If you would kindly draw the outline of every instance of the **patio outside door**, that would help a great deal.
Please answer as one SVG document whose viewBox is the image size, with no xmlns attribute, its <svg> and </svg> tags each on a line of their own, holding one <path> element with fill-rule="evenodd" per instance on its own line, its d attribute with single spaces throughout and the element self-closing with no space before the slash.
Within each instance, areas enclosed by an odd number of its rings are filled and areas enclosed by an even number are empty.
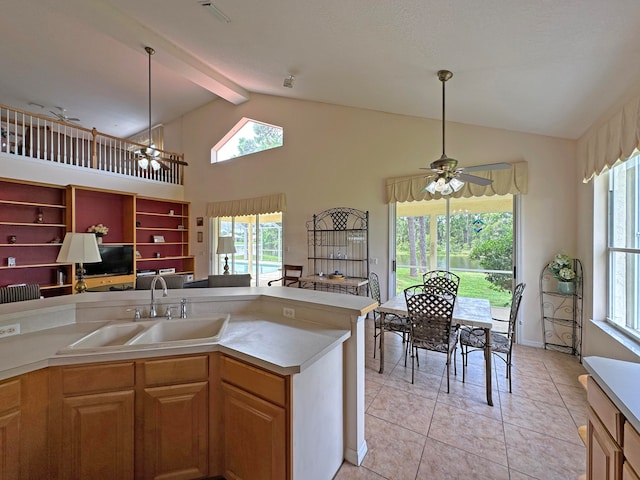
<svg viewBox="0 0 640 480">
<path fill-rule="evenodd" d="M 422 274 L 427 271 L 437 269 L 452 271 L 461 277 L 459 296 L 490 299 L 495 315 L 507 316 L 513 287 L 514 257 L 514 201 L 512 195 L 500 196 L 444 199 L 419 202 L 396 203 L 395 242 L 395 275 L 389 281 L 395 283 L 395 294 L 399 293 L 409 286 L 422 283 Z"/>
</svg>

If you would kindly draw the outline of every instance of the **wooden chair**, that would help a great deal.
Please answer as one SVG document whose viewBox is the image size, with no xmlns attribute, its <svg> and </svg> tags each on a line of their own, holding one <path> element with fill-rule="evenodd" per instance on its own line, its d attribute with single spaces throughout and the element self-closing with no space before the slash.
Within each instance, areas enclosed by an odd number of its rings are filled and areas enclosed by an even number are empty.
<svg viewBox="0 0 640 480">
<path fill-rule="evenodd" d="M 301 265 L 291 265 L 285 264 L 283 267 L 283 276 L 277 279 L 269 281 L 267 285 L 270 286 L 276 282 L 282 281 L 282 286 L 296 286 L 300 287 L 300 277 L 302 276 L 303 266 Z"/>
<path fill-rule="evenodd" d="M 425 273 L 423 276 L 423 282 L 425 285 L 441 287 L 451 291 L 457 294 L 461 277 L 453 273 L 445 270 L 433 270 Z"/>
<path fill-rule="evenodd" d="M 455 353 L 458 337 L 458 326 L 452 323 L 453 313 L 456 297 L 455 293 L 441 287 L 425 285 L 415 285 L 404 290 L 407 307 L 410 330 L 410 344 L 412 352 L 412 385 L 414 381 L 414 363 L 418 362 L 419 367 L 418 348 L 439 352 L 446 354 L 447 383 L 447 394 L 449 391 L 450 362 L 453 356 L 454 362 L 454 373 L 456 372 Z"/>
<path fill-rule="evenodd" d="M 518 312 L 525 287 L 525 283 L 520 283 L 515 287 L 512 298 L 509 319 L 503 320 L 494 318 L 493 322 L 507 322 L 508 324 L 506 333 L 492 330 L 490 336 L 491 347 L 492 353 L 506 363 L 506 376 L 509 386 L 509 392 L 512 392 L 511 378 L 512 356 L 512 348 L 515 340 L 517 319 Z M 480 350 L 484 350 L 486 343 L 486 337 L 484 329 L 466 327 L 461 329 L 460 338 L 461 353 L 463 361 L 463 383 L 465 378 L 465 373 L 467 362 L 467 356 L 471 351 Z"/>
<path fill-rule="evenodd" d="M 26 284 L 20 285 L 0 287 L 0 303 L 9 303 L 29 300 L 40 299 L 41 297 L 39 284 Z"/>
<path fill-rule="evenodd" d="M 401 336 L 402 340 L 405 345 L 405 367 L 406 367 L 409 342 L 409 324 L 407 318 L 395 314 L 385 313 L 384 332 L 392 332 Z M 369 285 L 371 296 L 380 305 L 382 305 L 378 274 L 371 272 L 369 278 Z M 382 332 L 382 315 L 376 308 L 373 312 L 374 318 L 374 359 L 376 354 L 376 340 Z"/>
</svg>

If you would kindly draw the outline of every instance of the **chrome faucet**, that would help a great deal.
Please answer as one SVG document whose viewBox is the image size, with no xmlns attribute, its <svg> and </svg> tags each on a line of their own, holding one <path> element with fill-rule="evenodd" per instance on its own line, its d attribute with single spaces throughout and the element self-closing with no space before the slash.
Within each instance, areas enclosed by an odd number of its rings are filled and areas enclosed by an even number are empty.
<svg viewBox="0 0 640 480">
<path fill-rule="evenodd" d="M 167 287 L 165 279 L 159 275 L 155 275 L 151 282 L 150 291 L 151 289 L 151 302 L 150 307 L 149 318 L 157 318 L 157 313 L 155 295 L 155 290 L 156 282 L 159 280 L 163 289 L 163 297 L 167 297 L 168 295 Z"/>
</svg>

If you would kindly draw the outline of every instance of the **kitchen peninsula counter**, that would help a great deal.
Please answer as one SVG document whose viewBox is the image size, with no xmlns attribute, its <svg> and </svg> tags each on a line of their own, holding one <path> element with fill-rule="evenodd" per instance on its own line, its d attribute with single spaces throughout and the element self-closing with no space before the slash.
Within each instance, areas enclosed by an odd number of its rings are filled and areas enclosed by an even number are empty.
<svg viewBox="0 0 640 480">
<path fill-rule="evenodd" d="M 112 349 L 104 351 L 58 354 L 60 350 L 109 322 L 132 322 L 135 308 L 148 311 L 150 299 L 149 291 L 97 292 L 0 305 L 0 328 L 19 324 L 20 334 L 0 339 L 0 381 L 50 367 L 187 355 L 218 353 L 250 364 L 290 379 L 293 407 L 291 420 L 292 454 L 291 478 L 330 479 L 344 459 L 359 465 L 367 451 L 364 436 L 364 317 L 378 305 L 370 298 L 282 287 L 242 287 L 233 288 L 169 290 L 169 297 L 157 297 L 159 313 L 187 298 L 189 318 L 206 318 L 229 313 L 230 319 L 218 342 L 172 346 L 165 344 L 155 347 Z M 325 451 L 323 464 L 316 464 L 318 447 Z M 323 428 L 326 441 L 317 439 L 313 432 Z M 307 474 L 312 463 L 317 476 Z M 180 319 L 160 320 L 180 323 Z"/>
</svg>

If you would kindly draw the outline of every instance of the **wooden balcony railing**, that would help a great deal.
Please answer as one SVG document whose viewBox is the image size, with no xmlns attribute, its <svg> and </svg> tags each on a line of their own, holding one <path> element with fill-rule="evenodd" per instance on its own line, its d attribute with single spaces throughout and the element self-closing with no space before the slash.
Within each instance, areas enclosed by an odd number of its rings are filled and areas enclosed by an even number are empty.
<svg viewBox="0 0 640 480">
<path fill-rule="evenodd" d="M 68 123 L 58 121 L 48 117 L 0 105 L 0 152 L 18 156 L 118 174 L 127 176 L 152 180 L 177 185 L 183 184 L 185 162 L 183 154 L 156 149 L 161 167 L 157 171 L 150 167 L 143 169 L 139 167 L 138 161 L 141 151 L 145 151 L 148 146 L 99 132 L 95 129 L 88 129 Z"/>
</svg>

